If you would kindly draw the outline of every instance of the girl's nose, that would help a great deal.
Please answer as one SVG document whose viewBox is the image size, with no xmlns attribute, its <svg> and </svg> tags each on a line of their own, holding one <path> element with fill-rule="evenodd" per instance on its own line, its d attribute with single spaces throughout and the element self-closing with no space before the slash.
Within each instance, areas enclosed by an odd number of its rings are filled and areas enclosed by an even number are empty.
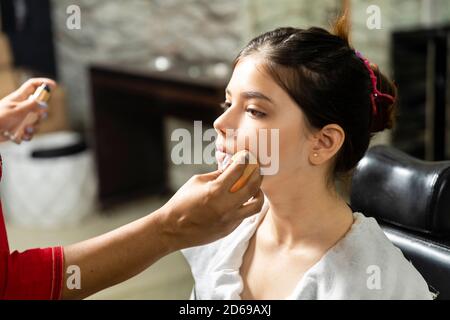
<svg viewBox="0 0 450 320">
<path fill-rule="evenodd" d="M 220 116 L 215 120 L 213 125 L 218 134 L 220 134 L 224 136 L 226 135 L 226 130 L 235 129 L 237 129 L 238 125 L 238 116 L 233 108 L 229 108 Z"/>
</svg>

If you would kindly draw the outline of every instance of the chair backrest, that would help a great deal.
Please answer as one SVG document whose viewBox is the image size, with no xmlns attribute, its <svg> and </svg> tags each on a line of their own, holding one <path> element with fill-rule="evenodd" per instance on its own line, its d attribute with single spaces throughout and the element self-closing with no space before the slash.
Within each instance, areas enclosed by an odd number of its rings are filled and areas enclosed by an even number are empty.
<svg viewBox="0 0 450 320">
<path fill-rule="evenodd" d="M 404 254 L 408 258 L 424 277 L 430 286 L 430 290 L 439 293 L 437 299 L 450 299 L 450 161 L 430 162 L 414 158 L 394 148 L 386 146 L 377 146 L 368 150 L 365 156 L 359 163 L 353 174 L 351 192 L 351 205 L 354 210 L 362 212 L 377 219 L 388 237 Z"/>
</svg>

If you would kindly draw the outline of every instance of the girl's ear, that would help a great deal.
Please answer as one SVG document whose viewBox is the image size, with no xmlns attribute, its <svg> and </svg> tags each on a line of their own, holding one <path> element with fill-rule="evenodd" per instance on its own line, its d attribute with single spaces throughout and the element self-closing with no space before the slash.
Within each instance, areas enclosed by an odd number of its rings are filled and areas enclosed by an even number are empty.
<svg viewBox="0 0 450 320">
<path fill-rule="evenodd" d="M 335 156 L 338 152 L 343 144 L 345 140 L 345 132 L 339 125 L 335 124 L 330 124 L 325 126 L 314 134 L 312 146 L 309 157 L 311 164 L 315 165 L 319 165 L 324 163 Z"/>
</svg>

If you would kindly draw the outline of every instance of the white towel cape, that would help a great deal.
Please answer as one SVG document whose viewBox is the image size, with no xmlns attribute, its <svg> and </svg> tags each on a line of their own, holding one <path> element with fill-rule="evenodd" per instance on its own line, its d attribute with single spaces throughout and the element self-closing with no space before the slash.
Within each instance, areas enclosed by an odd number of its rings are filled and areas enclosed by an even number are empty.
<svg viewBox="0 0 450 320">
<path fill-rule="evenodd" d="M 347 234 L 334 246 L 312 267 L 305 273 L 288 299 L 432 299 L 433 295 L 429 290 L 427 284 L 421 275 L 404 256 L 401 251 L 390 242 L 374 218 L 369 218 L 358 212 L 354 212 L 354 222 Z M 192 298 L 201 299 L 240 299 L 240 294 L 243 288 L 242 279 L 239 272 L 243 257 L 249 242 L 262 218 L 268 210 L 268 202 L 266 201 L 260 213 L 244 220 L 233 232 L 224 238 L 207 245 L 190 248 L 182 251 L 190 266 L 195 282 Z"/>
</svg>

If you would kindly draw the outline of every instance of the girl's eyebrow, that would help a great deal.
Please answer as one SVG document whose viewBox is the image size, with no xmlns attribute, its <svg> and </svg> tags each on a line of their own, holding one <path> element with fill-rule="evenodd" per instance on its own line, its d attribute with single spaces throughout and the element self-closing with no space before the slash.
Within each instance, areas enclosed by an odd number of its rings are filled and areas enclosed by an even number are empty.
<svg viewBox="0 0 450 320">
<path fill-rule="evenodd" d="M 265 100 L 273 104 L 273 101 L 268 97 L 260 92 L 256 91 L 246 91 L 241 93 L 241 97 L 248 100 L 249 99 L 258 99 Z M 231 93 L 229 89 L 226 89 L 226 94 L 227 94 L 231 96 Z"/>
</svg>

